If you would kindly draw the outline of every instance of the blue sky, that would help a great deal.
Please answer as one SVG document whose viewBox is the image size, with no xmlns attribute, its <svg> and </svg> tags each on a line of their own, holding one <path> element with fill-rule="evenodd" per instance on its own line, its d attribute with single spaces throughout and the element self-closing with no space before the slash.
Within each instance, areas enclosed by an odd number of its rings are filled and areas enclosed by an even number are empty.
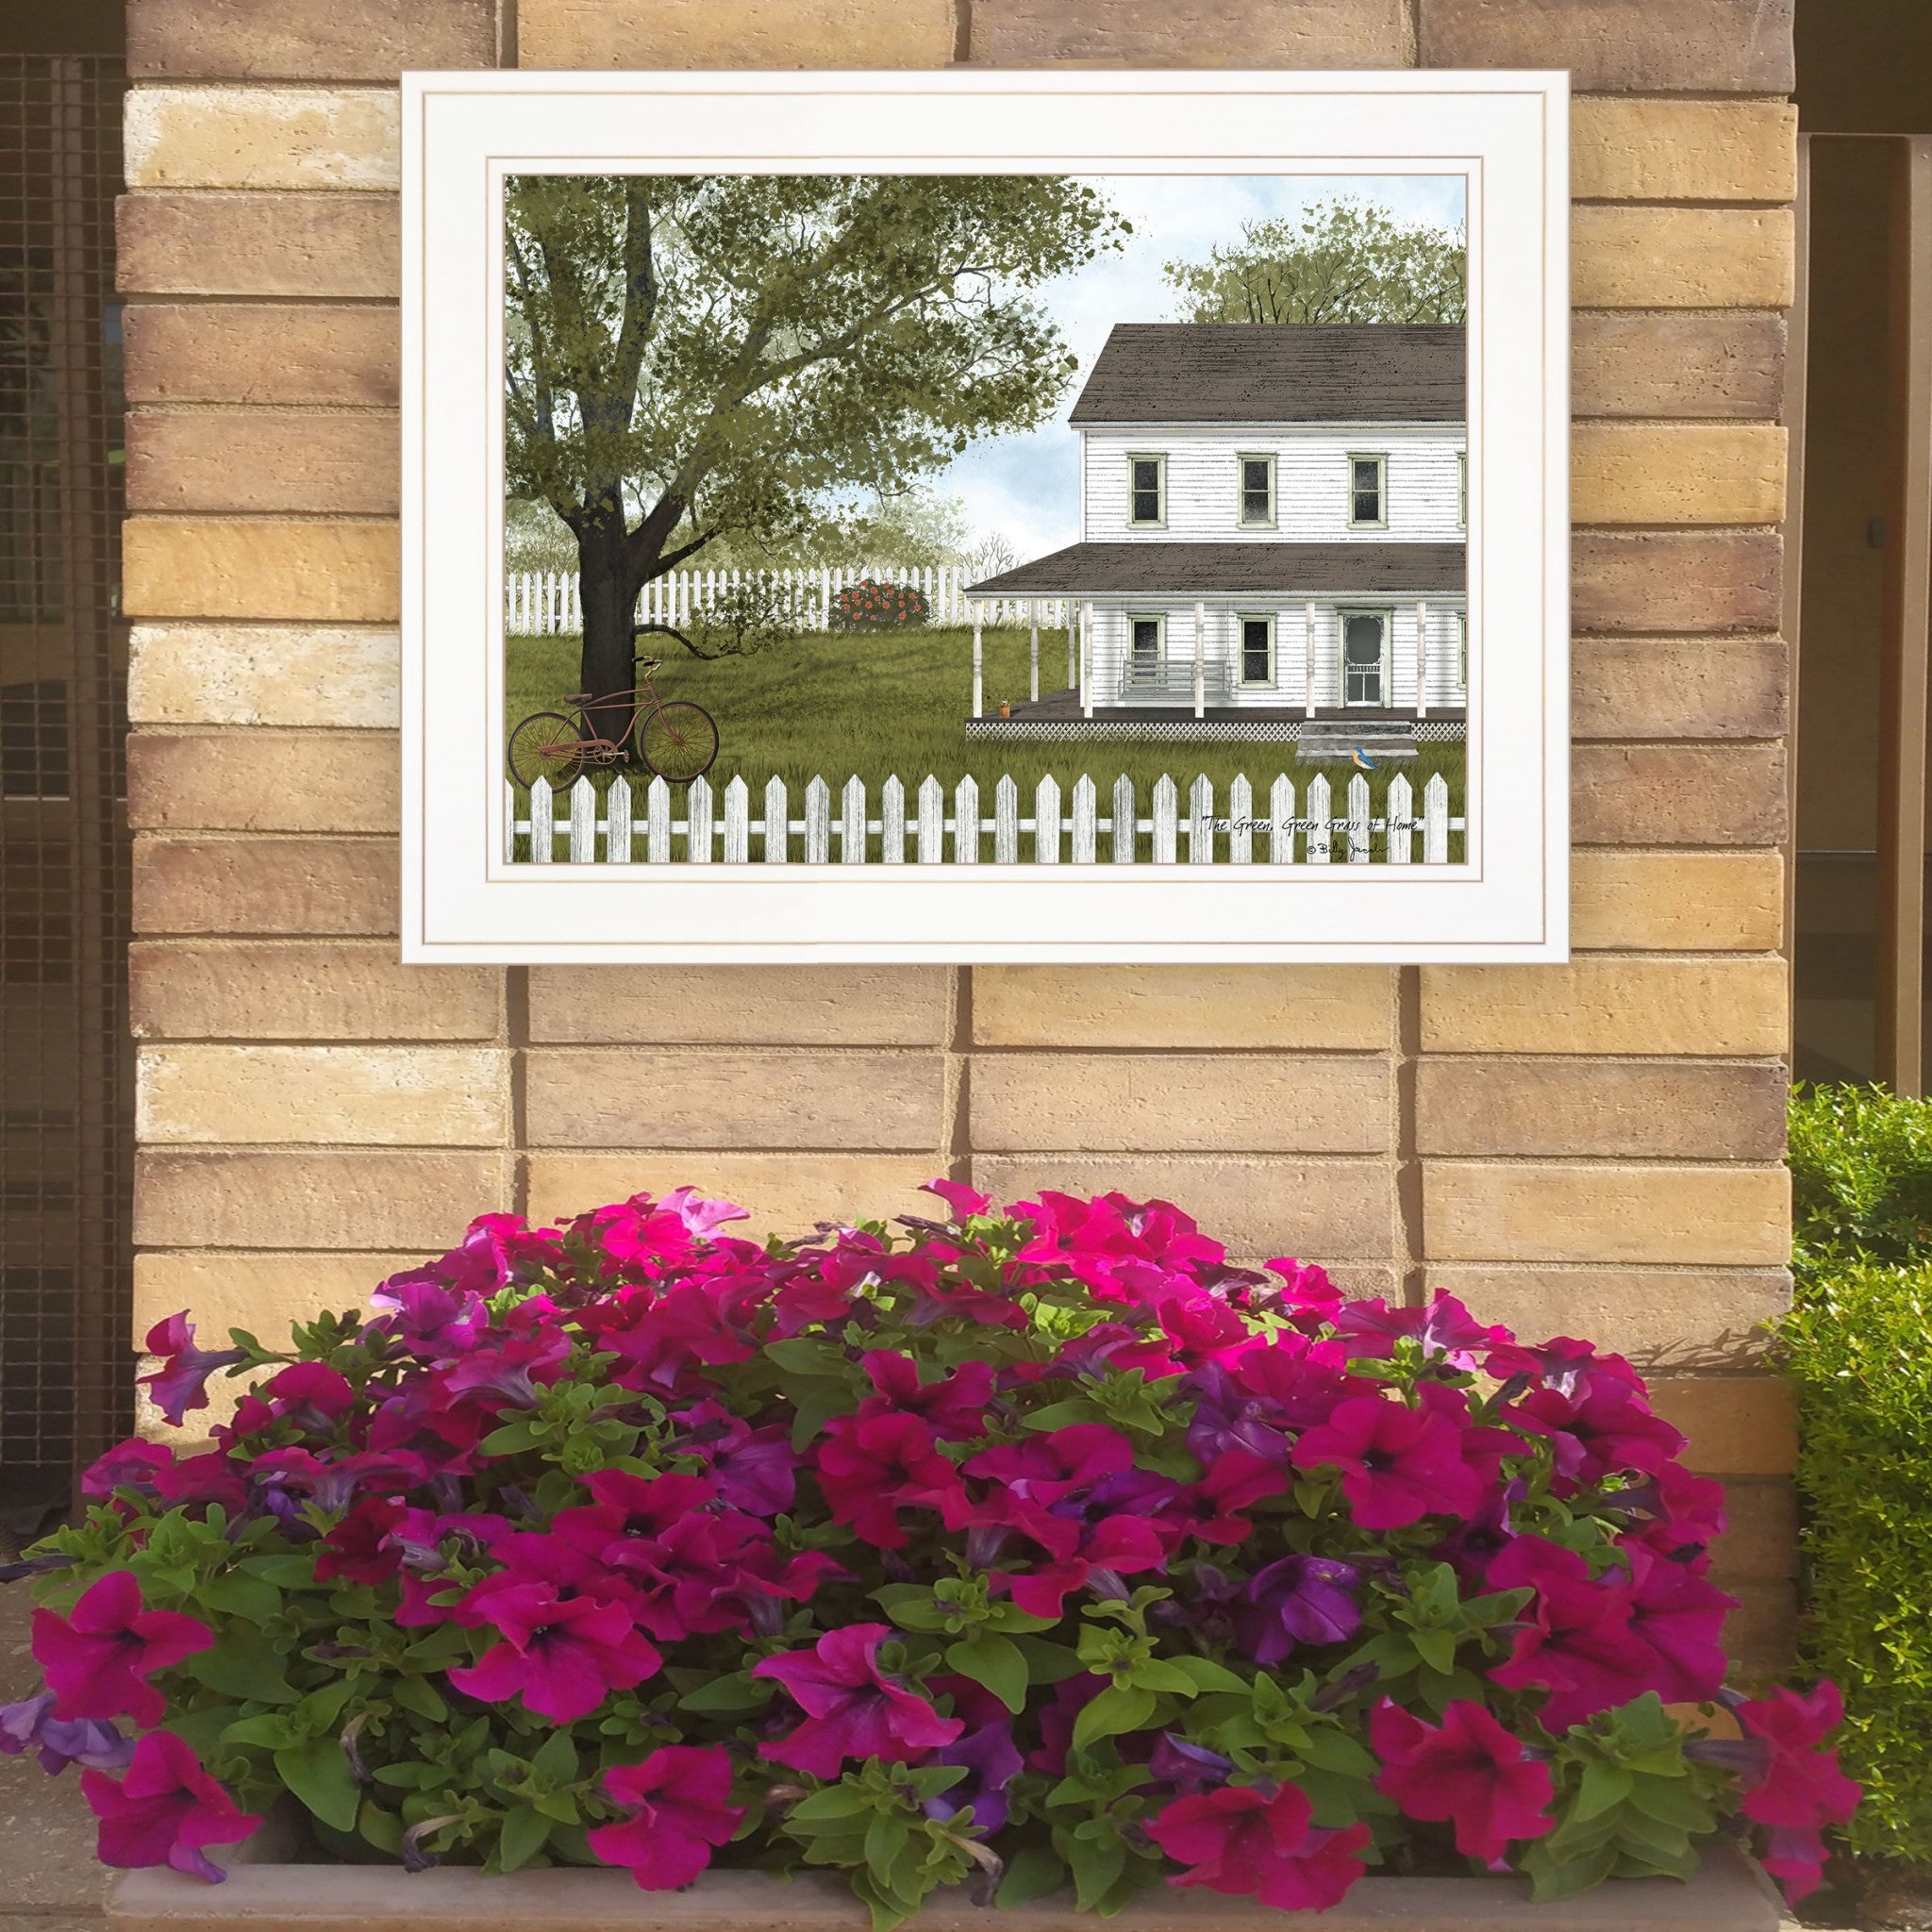
<svg viewBox="0 0 1932 1932">
<path fill-rule="evenodd" d="M 973 447 L 931 481 L 937 493 L 959 497 L 974 538 L 998 530 L 1013 542 L 1024 560 L 1077 540 L 1077 476 L 1074 436 L 1065 416 L 1114 323 L 1174 320 L 1175 292 L 1159 273 L 1168 259 L 1204 259 L 1213 247 L 1238 242 L 1243 222 L 1291 215 L 1343 195 L 1380 203 L 1395 220 L 1459 228 L 1465 216 L 1462 177 L 1112 176 L 1095 181 L 1134 225 L 1127 246 L 1036 292 L 1035 298 L 1057 319 L 1081 365 L 1056 421 L 1030 434 L 1007 437 Z"/>
</svg>

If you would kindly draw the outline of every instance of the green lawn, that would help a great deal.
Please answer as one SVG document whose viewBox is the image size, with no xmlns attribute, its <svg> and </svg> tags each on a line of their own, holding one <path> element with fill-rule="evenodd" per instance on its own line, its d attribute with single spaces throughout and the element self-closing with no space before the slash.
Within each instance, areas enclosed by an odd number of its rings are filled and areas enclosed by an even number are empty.
<svg viewBox="0 0 1932 1932">
<path fill-rule="evenodd" d="M 1019 784 L 1024 811 L 1040 777 L 1054 774 L 1066 801 L 1077 777 L 1092 775 L 1105 805 L 1116 777 L 1124 773 L 1134 782 L 1143 815 L 1156 779 L 1173 776 L 1184 804 L 1196 774 L 1208 777 L 1223 813 L 1233 777 L 1248 776 L 1259 816 L 1275 774 L 1285 771 L 1305 801 L 1307 781 L 1325 772 L 1341 813 L 1350 773 L 1345 766 L 1295 764 L 1291 746 L 1276 742 L 1163 743 L 967 741 L 961 724 L 971 708 L 971 632 L 938 627 L 886 634 L 810 633 L 753 657 L 697 662 L 672 640 L 656 685 L 661 698 L 685 697 L 702 704 L 717 721 L 722 743 L 709 779 L 715 791 L 742 775 L 758 808 L 767 780 L 775 774 L 788 784 L 799 811 L 806 782 L 823 776 L 836 795 L 851 774 L 865 781 L 875 813 L 878 786 L 896 773 L 909 798 L 929 773 L 949 790 L 963 776 L 974 775 L 989 816 L 995 781 L 1009 774 Z M 508 640 L 508 725 L 532 711 L 554 708 L 578 686 L 579 641 L 571 637 L 524 638 Z M 1024 630 L 994 630 L 984 634 L 984 686 L 987 709 L 1028 696 L 1028 639 Z M 1453 816 L 1463 810 L 1463 744 L 1426 742 L 1401 767 L 1417 791 L 1439 770 L 1449 781 Z M 1065 632 L 1045 632 L 1041 639 L 1041 691 L 1065 688 Z M 1370 778 L 1378 811 L 1390 770 Z"/>
</svg>

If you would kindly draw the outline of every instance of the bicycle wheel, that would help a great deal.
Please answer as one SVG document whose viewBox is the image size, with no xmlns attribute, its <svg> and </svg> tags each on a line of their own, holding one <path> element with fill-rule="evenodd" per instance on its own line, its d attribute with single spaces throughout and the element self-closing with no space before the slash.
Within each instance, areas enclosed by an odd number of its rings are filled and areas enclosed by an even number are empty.
<svg viewBox="0 0 1932 1932">
<path fill-rule="evenodd" d="M 697 705 L 688 701 L 672 701 L 648 713 L 639 724 L 637 741 L 639 754 L 649 770 L 672 783 L 687 783 L 704 774 L 712 766 L 720 743 L 717 728 L 709 714 Z"/>
<path fill-rule="evenodd" d="M 540 777 L 546 779 L 554 793 L 569 790 L 585 766 L 577 727 L 567 718 L 558 713 L 537 713 L 520 721 L 509 736 L 507 759 L 512 778 L 526 790 Z"/>
</svg>

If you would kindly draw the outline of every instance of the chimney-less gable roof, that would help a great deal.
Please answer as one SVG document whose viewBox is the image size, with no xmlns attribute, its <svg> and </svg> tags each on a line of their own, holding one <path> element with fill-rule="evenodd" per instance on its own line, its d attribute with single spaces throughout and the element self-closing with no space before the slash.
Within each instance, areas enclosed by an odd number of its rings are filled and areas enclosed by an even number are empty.
<svg viewBox="0 0 1932 1932">
<path fill-rule="evenodd" d="M 1457 594 L 1465 589 L 1465 553 L 1463 543 L 1416 543 L 1356 541 L 1319 542 L 1244 541 L 1201 542 L 1132 541 L 1078 543 L 964 588 L 966 596 L 1007 597 L 1110 595 L 1298 595 L 1335 596 Z"/>
<path fill-rule="evenodd" d="M 1121 324 L 1114 326 L 1071 413 L 1072 425 L 1197 423 L 1462 422 L 1466 414 L 1465 330 L 1462 325 L 1306 325 Z"/>
</svg>

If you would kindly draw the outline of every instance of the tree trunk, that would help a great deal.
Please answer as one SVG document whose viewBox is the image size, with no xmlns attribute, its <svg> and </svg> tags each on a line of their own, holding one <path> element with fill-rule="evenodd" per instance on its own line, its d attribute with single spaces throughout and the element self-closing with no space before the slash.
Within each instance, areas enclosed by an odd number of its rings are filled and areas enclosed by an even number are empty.
<svg viewBox="0 0 1932 1932">
<path fill-rule="evenodd" d="M 579 688 L 593 698 L 614 698 L 614 702 L 585 707 L 588 724 L 597 735 L 619 742 L 626 730 L 633 706 L 625 693 L 634 684 L 631 629 L 637 592 L 626 554 L 622 514 L 608 513 L 602 519 L 587 522 L 577 530 L 580 595 L 583 627 Z"/>
</svg>

